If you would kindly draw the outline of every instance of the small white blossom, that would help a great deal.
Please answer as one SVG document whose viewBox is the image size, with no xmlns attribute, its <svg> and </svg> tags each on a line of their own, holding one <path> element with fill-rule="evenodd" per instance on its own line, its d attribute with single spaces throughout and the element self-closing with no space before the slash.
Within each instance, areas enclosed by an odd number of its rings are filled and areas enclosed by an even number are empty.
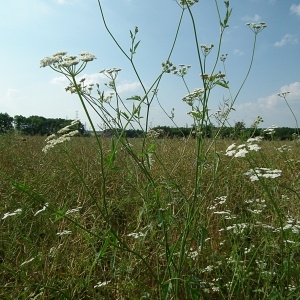
<svg viewBox="0 0 300 300">
<path fill-rule="evenodd" d="M 126 236 L 132 237 L 136 239 L 142 237 L 146 236 L 145 235 L 144 233 L 140 232 L 136 233 L 131 233 Z"/>
<path fill-rule="evenodd" d="M 93 287 L 96 288 L 102 287 L 107 285 L 112 281 L 106 281 L 102 282 L 99 282 Z"/>
<path fill-rule="evenodd" d="M 26 261 L 24 261 L 21 265 L 20 263 L 20 267 L 24 265 L 29 263 L 35 259 L 37 257 L 34 257 L 30 259 Z"/>
<path fill-rule="evenodd" d="M 245 157 L 247 153 L 249 153 L 246 148 L 243 148 L 239 149 L 239 151 L 235 153 L 234 157 L 237 157 L 235 158 L 240 157 Z"/>
<path fill-rule="evenodd" d="M 35 216 L 44 211 L 45 211 L 49 204 L 50 203 L 46 203 L 43 207 L 43 208 L 37 211 L 34 215 Z"/>
<path fill-rule="evenodd" d="M 249 176 L 251 181 L 255 181 L 259 180 L 259 177 L 270 178 L 276 178 L 281 176 L 282 171 L 277 169 L 262 168 L 256 167 L 255 169 L 251 169 L 247 172 L 243 174 Z"/>
<path fill-rule="evenodd" d="M 3 217 L 2 216 L 2 220 L 7 218 L 8 217 L 20 214 L 22 211 L 22 209 L 18 209 L 13 212 L 11 213 L 5 213 Z"/>
<path fill-rule="evenodd" d="M 73 209 L 67 210 L 65 214 L 67 215 L 73 213 L 77 212 L 83 207 L 77 207 L 79 208 L 75 208 Z"/>
<path fill-rule="evenodd" d="M 65 235 L 69 235 L 73 232 L 68 230 L 63 230 L 62 232 L 59 232 L 56 234 L 60 236 Z"/>
</svg>

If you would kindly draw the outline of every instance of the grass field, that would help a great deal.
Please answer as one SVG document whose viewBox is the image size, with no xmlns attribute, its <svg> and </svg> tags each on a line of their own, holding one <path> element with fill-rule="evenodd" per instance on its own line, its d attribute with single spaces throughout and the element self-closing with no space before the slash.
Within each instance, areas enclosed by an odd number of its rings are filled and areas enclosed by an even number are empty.
<svg viewBox="0 0 300 300">
<path fill-rule="evenodd" d="M 69 143 L 59 145 L 46 153 L 41 152 L 45 144 L 43 137 L 23 137 L 11 135 L 0 136 L 0 299 L 300 299 L 300 216 L 299 207 L 300 144 L 295 141 L 260 141 L 260 151 L 251 151 L 244 157 L 226 156 L 226 149 L 234 142 L 238 146 L 243 142 L 227 140 L 217 140 L 207 152 L 210 140 L 206 142 L 205 155 L 199 155 L 201 161 L 196 162 L 197 153 L 194 139 L 157 139 L 150 142 L 155 148 L 148 157 L 147 173 L 139 166 L 142 162 L 135 159 L 141 148 L 141 139 L 130 139 L 130 150 L 119 143 L 115 144 L 114 159 L 101 161 L 95 139 L 74 137 Z M 112 139 L 106 139 L 102 141 L 103 157 L 111 157 Z M 259 180 L 250 181 L 249 169 L 268 168 L 254 171 Z M 136 156 L 130 155 L 130 151 L 135 151 Z"/>
</svg>

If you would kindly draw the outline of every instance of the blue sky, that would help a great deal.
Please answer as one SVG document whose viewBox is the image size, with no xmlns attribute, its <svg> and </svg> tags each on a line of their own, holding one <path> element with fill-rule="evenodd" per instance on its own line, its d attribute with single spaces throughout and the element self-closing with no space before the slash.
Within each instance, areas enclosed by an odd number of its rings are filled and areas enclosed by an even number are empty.
<svg viewBox="0 0 300 300">
<path fill-rule="evenodd" d="M 86 76 L 89 82 L 98 82 L 103 89 L 106 81 L 98 71 L 115 67 L 123 69 L 118 75 L 117 86 L 123 99 L 137 94 L 141 95 L 141 89 L 129 63 L 115 45 L 103 26 L 97 0 L 11 0 L 3 2 L 0 12 L 0 26 L 2 43 L 0 48 L 1 60 L 0 112 L 6 112 L 10 115 L 37 115 L 52 118 L 63 118 L 74 119 L 77 115 L 85 124 L 87 120 L 77 97 L 64 91 L 68 81 L 48 68 L 40 68 L 39 63 L 41 59 L 58 51 L 66 51 L 70 54 L 78 54 L 83 51 L 95 54 L 97 59 L 89 64 L 82 74 Z M 294 127 L 295 122 L 287 106 L 277 93 L 286 91 L 290 92 L 287 99 L 296 116 L 300 118 L 300 0 L 233 0 L 229 2 L 233 10 L 223 41 L 221 53 L 229 53 L 226 62 L 227 75 L 231 88 L 231 93 L 235 95 L 247 71 L 250 60 L 254 35 L 244 23 L 265 21 L 268 27 L 259 34 L 253 68 L 247 81 L 234 106 L 235 110 L 229 119 L 232 125 L 238 121 L 243 121 L 249 126 L 259 114 L 265 120 L 261 127 L 268 127 L 272 125 Z M 101 0 L 108 26 L 125 51 L 129 52 L 130 44 L 129 31 L 138 26 L 139 30 L 137 39 L 141 41 L 135 56 L 136 67 L 146 87 L 150 87 L 161 70 L 161 63 L 165 61 L 171 48 L 181 11 L 175 0 Z M 190 90 L 201 88 L 200 71 L 198 65 L 190 18 L 186 12 L 171 61 L 176 65 L 185 64 L 192 66 L 186 77 Z M 187 113 L 190 109 L 181 99 L 188 93 L 178 76 L 167 74 L 162 79 L 158 95 L 160 102 L 168 113 L 175 109 L 175 121 L 179 126 L 192 125 L 192 119 Z M 208 58 L 208 67 L 213 63 L 216 54 L 219 28 L 215 4 L 214 0 L 201 0 L 192 7 L 197 26 L 199 44 L 214 44 L 215 46 Z M 154 101 L 150 118 L 152 126 L 163 125 L 171 125 L 170 121 Z M 222 101 L 228 97 L 228 90 L 218 87 L 212 94 L 209 104 L 212 113 L 217 110 Z M 217 0 L 222 15 L 225 10 L 224 1 Z M 92 114 L 95 124 L 101 124 L 100 120 Z M 220 63 L 216 70 L 223 71 Z"/>
</svg>

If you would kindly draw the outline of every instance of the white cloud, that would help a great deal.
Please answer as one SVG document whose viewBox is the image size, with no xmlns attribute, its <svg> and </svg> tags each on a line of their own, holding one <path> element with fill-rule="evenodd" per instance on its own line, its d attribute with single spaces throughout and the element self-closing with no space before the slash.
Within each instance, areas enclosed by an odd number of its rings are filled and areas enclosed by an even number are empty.
<svg viewBox="0 0 300 300">
<path fill-rule="evenodd" d="M 66 86 L 68 85 L 68 81 L 66 77 L 64 76 L 59 76 L 54 78 L 49 82 L 52 84 L 62 86 Z"/>
<path fill-rule="evenodd" d="M 2 109 L 11 111 L 22 106 L 22 103 L 24 103 L 24 96 L 18 89 L 12 88 L 8 88 L 5 93 L 0 99 L 0 105 L 2 108 Z"/>
<path fill-rule="evenodd" d="M 277 93 L 290 92 L 287 97 L 288 100 L 291 101 L 299 100 L 300 94 L 300 82 L 295 82 L 288 85 L 285 85 L 280 88 L 279 91 L 273 94 L 263 98 L 259 98 L 256 103 L 262 108 L 274 108 L 281 102 L 281 98 L 277 95 L 279 94 Z"/>
<path fill-rule="evenodd" d="M 7 98 L 18 97 L 20 94 L 18 90 L 19 89 L 8 89 L 6 93 L 6 96 Z"/>
<path fill-rule="evenodd" d="M 81 78 L 85 78 L 85 83 L 86 85 L 100 83 L 98 84 L 102 83 L 99 81 L 101 81 L 105 78 L 107 78 L 104 74 L 100 73 L 94 73 L 92 74 L 85 74 L 78 79 L 80 80 Z"/>
<path fill-rule="evenodd" d="M 139 82 L 134 82 L 130 83 L 122 83 L 118 85 L 117 84 L 117 89 L 120 94 L 122 93 L 129 92 L 133 92 L 138 90 L 141 86 Z"/>
<path fill-rule="evenodd" d="M 85 74 L 78 78 L 78 83 L 80 79 L 85 78 L 85 84 L 87 85 L 91 84 L 100 83 L 100 79 L 101 80 L 107 77 L 104 75 L 100 73 L 93 73 L 95 74 L 91 74 L 87 75 Z M 69 83 L 68 79 L 64 76 L 59 76 L 54 78 L 49 82 L 52 84 L 66 87 Z"/>
<path fill-rule="evenodd" d="M 58 4 L 63 5 L 68 3 L 66 2 L 70 2 L 67 0 L 55 0 Z"/>
<path fill-rule="evenodd" d="M 260 16 L 257 14 L 253 15 L 255 16 L 247 16 L 249 15 L 242 17 L 243 22 L 244 21 L 247 22 L 252 22 L 256 23 L 260 21 L 261 21 L 261 16 Z"/>
<path fill-rule="evenodd" d="M 299 5 L 293 4 L 290 8 L 290 12 L 293 14 L 295 14 L 299 16 L 300 16 L 300 3 Z"/>
<path fill-rule="evenodd" d="M 236 110 L 232 115 L 238 117 L 243 116 L 244 120 L 250 125 L 253 119 L 259 115 L 262 116 L 265 121 L 262 126 L 270 126 L 273 124 L 280 126 L 294 126 L 294 122 L 286 105 L 283 99 L 277 95 L 280 93 L 289 91 L 290 92 L 287 96 L 287 100 L 291 105 L 292 109 L 300 109 L 298 104 L 300 99 L 300 82 L 295 82 L 287 85 L 282 86 L 277 92 L 265 97 L 258 98 L 258 99 L 252 102 L 248 102 L 235 105 Z"/>
<path fill-rule="evenodd" d="M 298 39 L 295 36 L 291 34 L 286 34 L 281 40 L 276 42 L 274 45 L 276 47 L 282 47 L 288 44 L 294 44 L 298 43 Z"/>
<path fill-rule="evenodd" d="M 244 55 L 244 52 L 238 49 L 234 49 L 234 54 L 240 56 Z"/>
<path fill-rule="evenodd" d="M 286 85 L 280 88 L 279 93 L 285 92 L 289 91 L 290 92 L 289 96 L 288 96 L 290 100 L 300 100 L 300 82 L 295 82 L 288 85 Z"/>
<path fill-rule="evenodd" d="M 93 73 L 95 74 L 84 75 L 78 78 L 78 83 L 80 79 L 85 78 L 85 85 L 100 83 L 100 89 L 103 90 L 107 90 L 107 88 L 103 85 L 104 83 L 109 81 L 105 75 L 101 73 Z M 124 82 L 118 83 L 117 81 L 117 90 L 119 94 L 126 93 L 134 92 L 138 90 L 141 86 L 139 82 Z M 50 82 L 51 84 L 60 86 L 64 87 L 68 87 L 69 83 L 68 79 L 64 76 L 60 76 L 53 78 Z M 106 92 L 111 92 L 111 89 Z"/>
</svg>

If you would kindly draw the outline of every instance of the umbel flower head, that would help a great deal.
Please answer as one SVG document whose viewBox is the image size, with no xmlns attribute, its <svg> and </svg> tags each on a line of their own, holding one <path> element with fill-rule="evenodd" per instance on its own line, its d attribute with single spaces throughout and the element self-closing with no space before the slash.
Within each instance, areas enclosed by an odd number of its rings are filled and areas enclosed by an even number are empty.
<svg viewBox="0 0 300 300">
<path fill-rule="evenodd" d="M 180 0 L 179 3 L 179 4 L 183 6 L 186 5 L 191 6 L 200 1 L 198 0 Z"/>
<path fill-rule="evenodd" d="M 265 28 L 267 27 L 266 23 L 264 22 L 261 22 L 257 23 L 247 23 L 244 25 L 249 26 L 250 29 L 256 34 L 257 34 Z"/>
<path fill-rule="evenodd" d="M 54 70 L 65 75 L 68 75 L 75 76 L 81 72 L 85 67 L 87 63 L 96 59 L 95 55 L 92 54 L 87 52 L 83 52 L 78 55 L 80 56 L 71 55 L 67 55 L 67 52 L 63 51 L 55 53 L 51 56 L 43 58 L 40 62 L 40 67 L 45 67 L 49 66 L 50 67 Z"/>
</svg>

